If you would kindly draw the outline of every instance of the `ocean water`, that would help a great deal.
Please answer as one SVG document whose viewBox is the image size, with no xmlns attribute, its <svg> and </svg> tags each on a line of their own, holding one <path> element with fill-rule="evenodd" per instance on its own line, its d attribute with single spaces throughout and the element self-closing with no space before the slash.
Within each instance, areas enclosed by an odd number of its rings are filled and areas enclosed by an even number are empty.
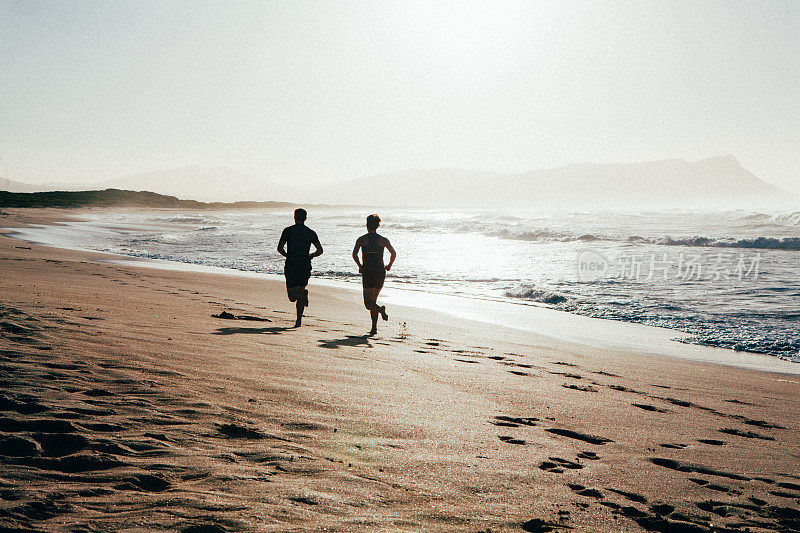
<svg viewBox="0 0 800 533">
<path fill-rule="evenodd" d="M 402 210 L 380 210 L 384 222 L 379 232 L 391 240 L 399 255 L 386 284 L 390 286 L 456 295 L 514 301 L 550 307 L 583 315 L 647 324 L 689 333 L 683 342 L 761 353 L 800 362 L 800 212 L 791 213 L 659 211 L 655 212 L 564 212 L 510 213 L 475 211 Z M 275 249 L 282 228 L 292 223 L 291 211 L 263 210 L 177 213 L 173 211 L 127 211 L 87 214 L 86 220 L 46 229 L 61 246 L 281 275 L 284 261 Z M 308 225 L 318 232 L 326 253 L 314 261 L 313 276 L 355 283 L 361 282 L 351 255 L 354 240 L 364 232 L 364 209 L 311 209 Z"/>
</svg>

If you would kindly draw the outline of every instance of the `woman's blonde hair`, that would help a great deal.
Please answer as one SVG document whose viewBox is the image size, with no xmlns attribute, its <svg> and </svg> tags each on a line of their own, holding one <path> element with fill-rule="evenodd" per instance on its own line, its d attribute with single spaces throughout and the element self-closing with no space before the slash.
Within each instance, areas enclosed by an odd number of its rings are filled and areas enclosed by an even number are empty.
<svg viewBox="0 0 800 533">
<path fill-rule="evenodd" d="M 380 217 L 376 214 L 372 214 L 367 217 L 366 221 L 366 225 L 368 229 L 377 229 L 380 225 L 381 221 Z"/>
</svg>

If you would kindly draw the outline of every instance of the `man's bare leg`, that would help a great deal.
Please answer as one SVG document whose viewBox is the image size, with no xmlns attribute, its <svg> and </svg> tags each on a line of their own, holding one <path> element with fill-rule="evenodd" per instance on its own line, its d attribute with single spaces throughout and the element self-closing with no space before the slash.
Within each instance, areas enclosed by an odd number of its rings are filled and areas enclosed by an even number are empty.
<svg viewBox="0 0 800 533">
<path fill-rule="evenodd" d="M 301 325 L 304 307 L 304 303 L 302 299 L 298 298 L 296 302 L 296 309 L 297 317 L 295 322 L 294 327 L 300 327 Z"/>
<path fill-rule="evenodd" d="M 289 293 L 289 297 L 290 301 L 294 301 L 296 305 L 297 318 L 294 327 L 300 327 L 301 325 L 304 307 L 307 307 L 307 297 L 308 291 L 303 287 L 299 288 L 293 288 Z"/>
</svg>

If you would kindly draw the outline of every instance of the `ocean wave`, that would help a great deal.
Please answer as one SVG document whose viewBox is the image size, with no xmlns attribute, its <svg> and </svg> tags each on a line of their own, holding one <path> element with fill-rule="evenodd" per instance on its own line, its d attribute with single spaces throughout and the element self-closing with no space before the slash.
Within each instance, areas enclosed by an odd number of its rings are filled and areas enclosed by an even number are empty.
<svg viewBox="0 0 800 533">
<path fill-rule="evenodd" d="M 601 236 L 588 234 L 576 235 L 572 233 L 559 230 L 553 230 L 549 228 L 529 229 L 504 228 L 488 227 L 484 225 L 468 224 L 462 224 L 455 227 L 454 231 L 458 233 L 480 233 L 486 236 L 509 240 L 514 240 L 532 242 L 562 242 L 599 240 L 605 238 Z"/>
<path fill-rule="evenodd" d="M 761 213 L 751 213 L 746 215 L 739 217 L 740 220 L 754 221 L 759 220 L 773 220 L 773 217 L 767 214 Z"/>
<path fill-rule="evenodd" d="M 208 222 L 208 219 L 203 217 L 185 216 L 179 216 L 177 217 L 153 217 L 153 221 L 159 221 L 175 223 L 193 223 L 200 224 Z"/>
<path fill-rule="evenodd" d="M 569 299 L 562 294 L 537 288 L 531 285 L 521 285 L 505 292 L 505 296 L 511 298 L 523 299 L 551 305 L 557 305 L 565 302 Z"/>
<path fill-rule="evenodd" d="M 700 247 L 736 248 L 759 249 L 790 250 L 800 250 L 800 238 L 796 237 L 786 237 L 782 238 L 766 237 L 759 237 L 739 239 L 727 238 L 714 238 L 698 236 L 697 237 L 683 238 L 662 237 L 655 239 L 646 239 L 645 242 L 658 245 Z"/>
<path fill-rule="evenodd" d="M 533 242 L 589 242 L 598 241 L 621 242 L 650 245 L 692 247 L 733 248 L 777 250 L 800 251 L 800 237 L 770 237 L 762 236 L 750 238 L 708 237 L 703 236 L 683 237 L 645 237 L 633 235 L 622 238 L 604 235 L 588 234 L 578 235 L 544 229 L 532 231 L 496 230 L 483 232 L 484 235 L 506 239 Z"/>
<path fill-rule="evenodd" d="M 327 270 L 323 271 L 317 272 L 314 274 L 321 277 L 342 278 L 353 278 L 362 276 L 360 273 L 351 271 Z"/>
<path fill-rule="evenodd" d="M 388 229 L 400 230 L 409 231 L 414 231 L 423 232 L 432 231 L 432 228 L 428 225 L 423 223 L 415 224 L 393 223 L 384 223 L 381 228 Z"/>
<path fill-rule="evenodd" d="M 622 242 L 635 244 L 691 247 L 732 248 L 779 250 L 800 251 L 800 237 L 781 237 L 759 236 L 739 238 L 735 237 L 690 236 L 686 237 L 660 236 L 656 237 L 635 235 L 612 235 L 582 232 L 577 233 L 545 227 L 539 228 L 527 228 L 523 226 L 501 226 L 478 222 L 454 224 L 449 230 L 455 233 L 473 233 L 506 240 L 543 243 L 562 242 Z M 442 231 L 444 228 L 430 228 L 423 224 L 416 225 L 404 224 L 395 228 L 410 231 Z M 797 219 L 800 224 L 800 213 L 796 213 Z"/>
<path fill-rule="evenodd" d="M 800 352 L 799 352 L 795 354 L 778 354 L 778 358 L 791 362 L 796 363 L 800 363 Z"/>
<path fill-rule="evenodd" d="M 800 211 L 796 211 L 798 212 L 789 213 L 776 216 L 774 219 L 775 220 L 785 224 L 794 225 L 800 226 Z"/>
</svg>

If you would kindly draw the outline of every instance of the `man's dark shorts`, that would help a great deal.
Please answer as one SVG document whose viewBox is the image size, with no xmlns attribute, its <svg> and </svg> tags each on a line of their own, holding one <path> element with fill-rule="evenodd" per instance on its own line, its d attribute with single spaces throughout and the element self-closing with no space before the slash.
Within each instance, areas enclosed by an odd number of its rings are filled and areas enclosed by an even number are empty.
<svg viewBox="0 0 800 533">
<path fill-rule="evenodd" d="M 362 271 L 362 283 L 364 288 L 373 288 L 380 289 L 383 287 L 386 275 L 386 270 L 372 270 L 370 271 Z"/>
<path fill-rule="evenodd" d="M 295 301 L 299 295 L 303 294 L 305 288 L 308 284 L 311 272 L 311 265 L 292 265 L 286 264 L 284 271 L 288 295 L 291 301 Z"/>
</svg>

